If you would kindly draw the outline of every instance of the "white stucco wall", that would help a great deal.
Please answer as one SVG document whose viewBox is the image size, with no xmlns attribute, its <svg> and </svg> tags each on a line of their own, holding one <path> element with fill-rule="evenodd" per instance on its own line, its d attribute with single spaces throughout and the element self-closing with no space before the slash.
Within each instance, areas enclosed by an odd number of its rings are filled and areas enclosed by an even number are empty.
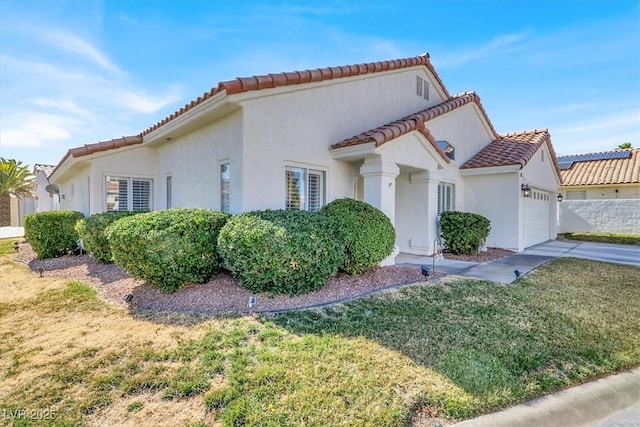
<svg viewBox="0 0 640 427">
<path fill-rule="evenodd" d="M 515 172 L 499 173 L 488 175 L 477 175 L 465 176 L 463 181 L 466 188 L 465 195 L 465 211 L 477 213 L 486 217 L 491 221 L 491 230 L 487 240 L 487 247 L 499 247 L 514 250 L 520 250 L 520 237 L 519 222 L 521 197 L 519 172 Z"/>
<path fill-rule="evenodd" d="M 610 199 L 606 200 L 578 200 L 564 201 L 560 203 L 559 228 L 559 233 L 593 231 L 600 232 L 619 233 L 640 234 L 640 200 L 621 200 Z"/>
<path fill-rule="evenodd" d="M 72 174 L 67 174 L 64 179 L 57 181 L 60 191 L 59 199 L 60 197 L 59 208 L 62 210 L 68 210 L 81 212 L 86 216 L 96 212 L 90 209 L 91 200 L 90 199 L 94 185 L 89 186 L 91 173 L 91 166 L 88 164 L 82 164 L 75 167 Z"/>
<path fill-rule="evenodd" d="M 243 179 L 242 168 L 243 164 L 242 149 L 242 111 L 237 111 L 208 125 L 168 143 L 158 146 L 156 156 L 155 174 L 158 182 L 155 203 L 156 209 L 166 209 L 166 177 L 171 175 L 172 191 L 172 207 L 200 207 L 220 210 L 220 164 L 230 162 L 230 211 L 238 214 L 241 210 Z"/>
<path fill-rule="evenodd" d="M 559 189 L 560 182 L 555 172 L 551 157 L 546 145 L 542 145 L 522 170 L 522 181 L 530 186 L 552 192 L 555 197 Z"/>
<path fill-rule="evenodd" d="M 316 87 L 279 88 L 260 91 L 263 96 L 241 101 L 246 119 L 243 125 L 244 148 L 243 157 L 246 166 L 244 170 L 242 211 L 267 208 L 278 209 L 285 207 L 285 166 L 297 166 L 325 170 L 327 179 L 327 203 L 336 198 L 355 197 L 354 189 L 357 178 L 352 164 L 334 159 L 328 149 L 331 145 L 344 139 L 403 117 L 443 101 L 432 88 L 429 101 L 416 95 L 416 75 L 428 76 L 421 67 L 382 74 L 377 74 L 347 79 L 339 79 L 318 83 Z"/>
<path fill-rule="evenodd" d="M 567 192 L 572 191 L 585 191 L 586 200 L 597 199 L 640 199 L 640 185 L 636 184 L 624 184 L 620 185 L 594 186 L 570 187 L 563 187 L 561 191 L 567 200 Z"/>
<path fill-rule="evenodd" d="M 37 212 L 50 211 L 55 209 L 56 203 L 57 195 L 53 195 L 47 192 L 45 188 L 49 183 L 48 179 L 42 171 L 37 171 L 35 174 L 36 179 L 35 182 L 34 192 L 35 200 L 35 211 Z"/>
<path fill-rule="evenodd" d="M 445 140 L 455 148 L 455 159 L 452 164 L 457 165 L 461 165 L 475 155 L 485 146 L 493 140 L 493 135 L 489 132 L 480 116 L 476 103 L 470 103 L 449 113 L 439 117 L 426 123 L 426 126 L 436 140 Z"/>
</svg>

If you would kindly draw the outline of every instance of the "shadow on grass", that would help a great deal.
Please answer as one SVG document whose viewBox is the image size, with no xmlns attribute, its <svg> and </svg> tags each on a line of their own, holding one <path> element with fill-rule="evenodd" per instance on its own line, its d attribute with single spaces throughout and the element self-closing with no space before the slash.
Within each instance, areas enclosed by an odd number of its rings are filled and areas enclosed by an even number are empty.
<svg viewBox="0 0 640 427">
<path fill-rule="evenodd" d="M 589 260 L 556 260 L 510 287 L 488 282 L 471 280 L 443 281 L 436 287 L 417 286 L 401 290 L 393 294 L 377 296 L 326 309 L 279 314 L 272 320 L 275 324 L 297 335 L 337 335 L 349 338 L 365 337 L 405 356 L 424 367 L 433 369 L 474 397 L 474 403 L 458 406 L 439 401 L 448 416 L 464 418 L 497 409 L 640 364 L 640 269 L 594 263 Z"/>
</svg>

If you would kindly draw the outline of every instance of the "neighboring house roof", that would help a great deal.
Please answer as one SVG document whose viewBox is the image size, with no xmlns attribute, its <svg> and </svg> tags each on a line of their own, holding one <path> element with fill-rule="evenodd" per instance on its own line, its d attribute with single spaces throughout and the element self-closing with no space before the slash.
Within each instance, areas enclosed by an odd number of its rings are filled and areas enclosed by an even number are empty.
<svg viewBox="0 0 640 427">
<path fill-rule="evenodd" d="M 536 129 L 532 130 L 501 135 L 496 139 L 486 146 L 479 152 L 460 167 L 462 169 L 467 169 L 515 165 L 519 165 L 522 169 L 537 151 L 542 144 L 546 144 L 551 155 L 556 172 L 560 177 L 560 172 L 556 155 L 550 140 L 550 135 L 547 129 Z"/>
<path fill-rule="evenodd" d="M 610 185 L 611 184 L 640 184 L 640 147 L 628 150 L 617 150 L 605 152 L 591 153 L 567 156 L 560 156 L 558 159 L 562 166 L 560 173 L 562 186 Z"/>
<path fill-rule="evenodd" d="M 418 56 L 393 60 L 324 68 L 310 70 L 287 72 L 248 77 L 243 77 L 221 82 L 210 90 L 141 133 L 144 136 L 154 131 L 210 98 L 223 91 L 228 95 L 257 90 L 322 81 L 340 78 L 350 77 L 412 67 L 421 65 L 426 66 L 441 87 L 447 98 L 452 98 L 429 60 L 429 53 Z"/>
<path fill-rule="evenodd" d="M 330 148 L 335 149 L 374 142 L 377 147 L 402 135 L 417 130 L 421 132 L 430 142 L 433 147 L 438 151 L 445 161 L 449 162 L 449 158 L 446 155 L 439 147 L 434 139 L 424 125 L 427 122 L 438 117 L 470 103 L 475 102 L 482 112 L 492 132 L 497 135 L 484 109 L 481 104 L 478 95 L 473 92 L 467 92 L 455 96 L 444 102 L 421 111 L 401 119 L 367 131 L 332 145 Z"/>
<path fill-rule="evenodd" d="M 52 173 L 55 167 L 55 165 L 35 164 L 34 167 L 34 173 L 41 172 L 42 172 L 48 180 L 49 177 Z"/>
</svg>

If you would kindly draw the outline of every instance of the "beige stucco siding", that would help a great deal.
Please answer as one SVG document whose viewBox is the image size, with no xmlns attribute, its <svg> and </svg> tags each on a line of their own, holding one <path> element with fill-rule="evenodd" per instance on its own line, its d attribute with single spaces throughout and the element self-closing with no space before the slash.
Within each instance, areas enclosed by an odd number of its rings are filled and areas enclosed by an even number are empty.
<svg viewBox="0 0 640 427">
<path fill-rule="evenodd" d="M 487 241 L 487 247 L 500 247 L 515 250 L 520 250 L 519 231 L 520 212 L 522 200 L 520 188 L 519 172 L 514 172 L 485 175 L 479 175 L 465 176 L 463 180 L 465 188 L 465 211 L 477 213 L 489 219 L 492 226 Z"/>
<path fill-rule="evenodd" d="M 455 165 L 461 165 L 472 157 L 494 139 L 481 116 L 475 103 L 470 103 L 449 113 L 427 122 L 426 126 L 436 140 L 445 140 L 455 147 L 455 159 L 452 163 Z"/>
<path fill-rule="evenodd" d="M 277 209 L 284 207 L 285 199 L 284 172 L 286 166 L 298 166 L 324 170 L 327 174 L 327 202 L 337 198 L 354 197 L 354 185 L 357 177 L 351 164 L 333 159 L 328 149 L 331 145 L 341 140 L 400 118 L 441 102 L 442 98 L 431 88 L 429 101 L 416 95 L 416 76 L 421 75 L 426 78 L 427 74 L 421 68 L 387 74 L 319 83 L 317 87 L 294 91 L 281 89 L 265 90 L 263 97 L 249 99 L 242 102 L 244 116 L 252 118 L 243 123 L 244 153 L 243 210 L 268 208 Z"/>
<path fill-rule="evenodd" d="M 156 194 L 156 209 L 166 209 L 166 177 L 171 175 L 172 195 L 172 207 L 201 207 L 220 210 L 220 165 L 228 161 L 231 166 L 230 211 L 236 213 L 241 211 L 242 183 L 242 112 L 239 110 L 208 125 L 157 148 L 155 175 L 159 178 Z"/>
</svg>

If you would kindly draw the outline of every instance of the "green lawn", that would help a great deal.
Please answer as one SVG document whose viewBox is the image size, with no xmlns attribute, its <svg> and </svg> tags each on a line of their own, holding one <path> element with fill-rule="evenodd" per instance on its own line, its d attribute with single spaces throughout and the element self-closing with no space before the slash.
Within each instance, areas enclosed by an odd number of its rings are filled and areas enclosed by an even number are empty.
<svg viewBox="0 0 640 427">
<path fill-rule="evenodd" d="M 574 240 L 597 242 L 619 244 L 623 244 L 640 245 L 640 235 L 634 234 L 622 234 L 598 232 L 577 232 L 575 233 L 565 233 L 562 235 L 565 239 Z"/>
<path fill-rule="evenodd" d="M 170 314 L 129 314 L 103 303 L 88 285 L 39 278 L 1 256 L 0 277 L 8 291 L 0 294 L 0 413 L 14 414 L 20 409 L 56 412 L 51 425 L 105 424 L 208 425 L 353 425 L 394 426 L 407 424 L 417 409 L 446 422 L 471 417 L 640 364 L 640 268 L 563 258 L 551 262 L 508 287 L 475 280 L 445 280 L 437 285 L 416 286 L 321 310 L 293 312 L 270 317 L 207 318 Z M 42 425 L 43 420 L 15 419 L 15 425 Z"/>
</svg>

